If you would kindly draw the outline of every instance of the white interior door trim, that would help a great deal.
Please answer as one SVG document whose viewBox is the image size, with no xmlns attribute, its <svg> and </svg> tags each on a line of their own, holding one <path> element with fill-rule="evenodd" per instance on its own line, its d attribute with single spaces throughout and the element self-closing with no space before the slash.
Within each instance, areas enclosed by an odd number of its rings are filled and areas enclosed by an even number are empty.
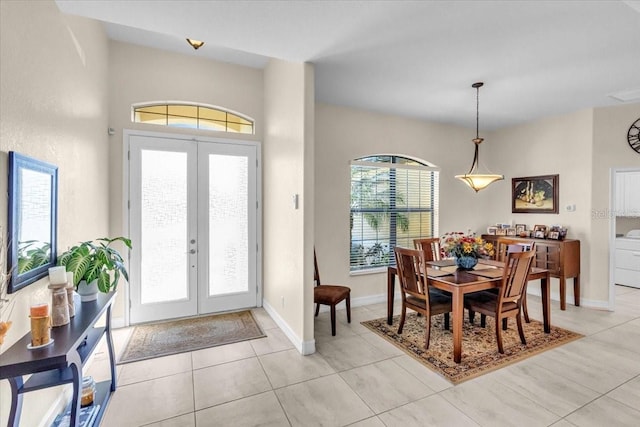
<svg viewBox="0 0 640 427">
<path fill-rule="evenodd" d="M 122 212 L 122 229 L 127 236 L 131 234 L 131 226 L 129 220 L 129 207 L 130 194 L 129 183 L 130 179 L 128 167 L 129 157 L 129 140 L 132 135 L 180 139 L 194 141 L 213 142 L 256 146 L 257 165 L 256 178 L 257 183 L 256 194 L 257 203 L 256 220 L 256 241 L 257 245 L 255 265 L 256 264 L 257 306 L 262 308 L 263 294 L 263 273 L 262 250 L 263 246 L 262 237 L 263 233 L 262 224 L 262 166 L 261 145 L 259 141 L 242 140 L 229 138 L 208 137 L 176 133 L 147 131 L 132 129 L 123 129 L 122 140 Z M 117 322 L 119 326 L 130 326 L 131 322 L 129 308 L 131 296 L 130 286 L 127 282 L 120 290 L 123 294 L 125 308 L 123 322 Z M 130 269 L 130 259 L 125 260 L 128 269 Z"/>
</svg>

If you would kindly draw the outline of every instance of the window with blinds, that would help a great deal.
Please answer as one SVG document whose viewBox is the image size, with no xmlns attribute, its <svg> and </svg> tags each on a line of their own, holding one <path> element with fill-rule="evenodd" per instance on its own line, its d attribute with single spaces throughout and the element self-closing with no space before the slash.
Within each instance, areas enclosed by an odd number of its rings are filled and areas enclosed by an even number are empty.
<svg viewBox="0 0 640 427">
<path fill-rule="evenodd" d="M 249 134 L 254 134 L 254 121 L 237 113 L 220 108 L 216 108 L 207 105 L 180 103 L 147 103 L 132 106 L 132 122 L 143 123 L 185 128 L 227 132 Z"/>
<path fill-rule="evenodd" d="M 350 260 L 350 270 L 354 272 L 379 268 L 395 264 L 393 248 L 397 246 L 413 248 L 413 239 L 438 236 L 438 210 L 439 172 L 437 168 L 406 157 L 390 155 L 376 155 L 353 160 L 351 167 L 350 239 L 351 243 Z"/>
</svg>

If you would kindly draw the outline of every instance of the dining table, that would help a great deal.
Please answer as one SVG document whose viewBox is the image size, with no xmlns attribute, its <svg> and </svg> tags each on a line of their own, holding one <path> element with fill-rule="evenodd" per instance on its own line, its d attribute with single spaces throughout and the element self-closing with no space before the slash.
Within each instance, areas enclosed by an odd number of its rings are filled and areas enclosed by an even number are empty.
<svg viewBox="0 0 640 427">
<path fill-rule="evenodd" d="M 461 270 L 456 268 L 454 260 L 448 259 L 433 261 L 427 261 L 427 274 L 429 286 L 452 293 L 453 359 L 455 363 L 460 363 L 462 356 L 462 336 L 464 316 L 464 296 L 467 294 L 500 287 L 504 263 L 498 261 L 481 259 L 473 270 Z M 543 328 L 545 333 L 550 333 L 550 289 L 549 270 L 531 266 L 527 281 L 540 280 L 543 317 Z M 389 266 L 387 281 L 387 322 L 390 326 L 393 322 L 393 310 L 395 290 L 395 278 L 397 274 L 396 266 Z"/>
</svg>

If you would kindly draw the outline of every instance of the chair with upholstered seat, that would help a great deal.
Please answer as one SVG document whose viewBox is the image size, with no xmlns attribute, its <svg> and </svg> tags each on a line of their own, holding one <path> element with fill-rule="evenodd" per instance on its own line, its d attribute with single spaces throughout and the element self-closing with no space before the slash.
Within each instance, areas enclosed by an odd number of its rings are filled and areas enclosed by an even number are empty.
<svg viewBox="0 0 640 427">
<path fill-rule="evenodd" d="M 425 321 L 425 349 L 429 349 L 431 316 L 445 314 L 445 329 L 449 328 L 449 314 L 452 309 L 452 297 L 433 291 L 428 282 L 428 278 L 426 274 L 427 268 L 425 253 L 421 250 L 394 247 L 398 276 L 400 284 L 402 301 L 402 308 L 398 334 L 402 333 L 406 317 L 406 310 L 411 309 L 424 315 Z"/>
<path fill-rule="evenodd" d="M 351 322 L 350 299 L 350 287 L 339 285 L 323 285 L 321 283 L 315 250 L 314 251 L 314 278 L 316 286 L 314 288 L 314 302 L 316 305 L 315 316 L 318 316 L 319 310 L 321 304 L 330 306 L 332 336 L 336 336 L 336 305 L 344 300 L 346 305 L 347 319 L 349 324 Z"/>
<path fill-rule="evenodd" d="M 523 252 L 508 252 L 498 294 L 486 291 L 468 294 L 465 298 L 464 305 L 471 312 L 479 312 L 482 316 L 481 322 L 484 323 L 485 316 L 491 316 L 495 318 L 496 338 L 499 352 L 504 353 L 502 337 L 502 329 L 500 325 L 502 320 L 506 321 L 510 317 L 515 317 L 521 342 L 526 345 L 526 341 L 522 324 L 521 307 L 528 276 L 535 253 L 534 245 L 532 245 L 531 250 Z"/>
</svg>

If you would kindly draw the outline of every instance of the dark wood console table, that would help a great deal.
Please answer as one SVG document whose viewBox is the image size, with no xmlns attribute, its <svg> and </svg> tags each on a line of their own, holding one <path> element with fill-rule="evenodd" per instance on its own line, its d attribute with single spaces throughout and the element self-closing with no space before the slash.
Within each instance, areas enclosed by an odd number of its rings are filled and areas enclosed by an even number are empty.
<svg viewBox="0 0 640 427">
<path fill-rule="evenodd" d="M 71 427 L 78 426 L 81 396 L 82 366 L 105 334 L 110 361 L 111 380 L 97 383 L 94 404 L 100 404 L 101 406 L 94 423 L 95 426 L 99 425 L 111 394 L 116 388 L 115 362 L 110 323 L 111 319 L 111 307 L 115 298 L 115 292 L 106 294 L 100 293 L 96 301 L 81 303 L 78 295 L 75 300 L 76 314 L 67 325 L 52 328 L 51 337 L 54 341 L 50 346 L 31 350 L 26 347 L 32 340 L 29 332 L 0 356 L 0 379 L 7 379 L 11 385 L 12 401 L 9 416 L 8 427 L 19 427 L 22 406 L 23 394 L 28 392 L 69 383 L 73 384 L 73 396 L 71 404 Z M 106 325 L 102 327 L 95 327 L 96 322 L 106 313 Z M 32 374 L 25 382 L 23 376 L 30 374 Z"/>
<path fill-rule="evenodd" d="M 536 245 L 536 256 L 533 266 L 549 270 L 550 276 L 559 279 L 560 285 L 560 306 L 561 310 L 566 310 L 566 280 L 573 277 L 574 295 L 574 302 L 575 306 L 580 306 L 580 241 L 572 239 L 558 240 L 553 240 L 529 238 L 522 238 L 511 236 L 481 235 L 485 241 L 493 243 L 497 249 L 499 239 L 515 240 L 524 242 L 529 241 L 534 241 Z"/>
</svg>

